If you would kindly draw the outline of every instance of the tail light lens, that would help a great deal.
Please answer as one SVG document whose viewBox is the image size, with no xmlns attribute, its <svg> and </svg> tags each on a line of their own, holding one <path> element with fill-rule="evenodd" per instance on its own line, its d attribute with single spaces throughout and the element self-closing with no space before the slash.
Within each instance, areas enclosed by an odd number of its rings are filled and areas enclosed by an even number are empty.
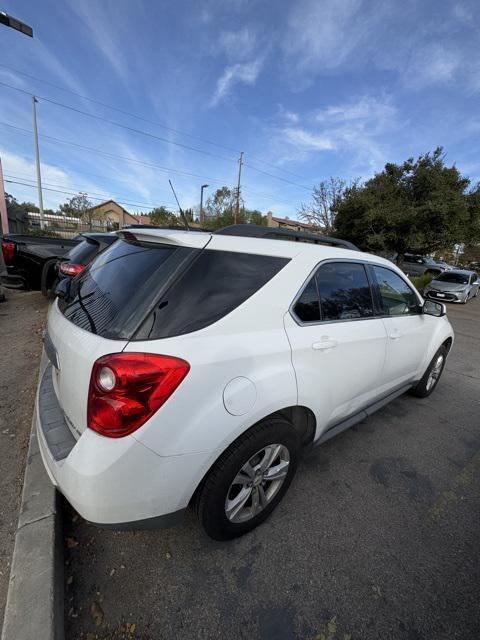
<svg viewBox="0 0 480 640">
<path fill-rule="evenodd" d="M 104 356 L 95 362 L 91 376 L 88 400 L 88 427 L 104 436 L 116 438 L 125 436 L 132 433 L 145 423 L 168 399 L 186 376 L 190 368 L 189 363 L 181 359 L 165 355 L 138 353 L 117 353 Z"/>
<path fill-rule="evenodd" d="M 60 264 L 59 269 L 60 273 L 66 276 L 74 277 L 80 273 L 85 269 L 85 265 L 77 264 L 69 262 L 65 262 Z"/>
<path fill-rule="evenodd" d="M 14 260 L 15 249 L 15 245 L 13 242 L 3 241 L 2 244 L 2 250 L 4 261 L 6 265 L 12 265 Z"/>
</svg>

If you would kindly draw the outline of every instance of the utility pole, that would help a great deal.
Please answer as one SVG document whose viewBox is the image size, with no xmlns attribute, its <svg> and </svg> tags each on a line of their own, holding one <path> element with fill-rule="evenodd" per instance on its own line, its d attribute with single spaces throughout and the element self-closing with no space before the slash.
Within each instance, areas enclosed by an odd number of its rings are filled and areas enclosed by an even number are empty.
<svg viewBox="0 0 480 640">
<path fill-rule="evenodd" d="M 203 184 L 205 185 L 201 185 L 201 189 L 200 208 L 199 217 L 200 227 L 203 227 L 203 190 L 209 186 L 208 184 Z"/>
<path fill-rule="evenodd" d="M 37 121 L 36 114 L 36 105 L 37 99 L 32 95 L 32 109 L 33 121 L 34 141 L 35 145 L 36 167 L 37 183 L 38 195 L 38 199 L 40 214 L 40 228 L 43 229 L 45 228 L 45 224 L 43 204 L 43 200 L 41 180 L 41 176 L 40 159 L 38 139 Z"/>
<path fill-rule="evenodd" d="M 243 158 L 244 152 L 242 151 L 240 155 L 239 162 L 238 181 L 237 185 L 236 200 L 236 206 L 234 218 L 234 223 L 237 224 L 237 220 L 239 216 L 240 204 L 240 199 L 241 177 L 241 173 L 243 162 Z"/>
</svg>

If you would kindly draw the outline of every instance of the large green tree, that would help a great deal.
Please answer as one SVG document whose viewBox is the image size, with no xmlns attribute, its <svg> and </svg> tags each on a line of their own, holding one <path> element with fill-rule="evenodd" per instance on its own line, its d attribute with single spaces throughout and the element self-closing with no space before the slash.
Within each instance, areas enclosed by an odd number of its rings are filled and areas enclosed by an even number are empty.
<svg viewBox="0 0 480 640">
<path fill-rule="evenodd" d="M 169 210 L 164 206 L 161 206 L 154 209 L 148 214 L 150 218 L 151 224 L 157 226 L 164 226 L 180 224 L 179 220 L 174 213 Z"/>
<path fill-rule="evenodd" d="M 363 184 L 355 184 L 347 188 L 343 196 L 336 205 L 336 232 L 338 236 L 350 240 L 365 250 L 401 253 L 408 250 L 428 253 L 448 248 L 457 243 L 463 242 L 477 230 L 480 213 L 478 198 L 478 190 L 469 194 L 469 179 L 461 175 L 455 166 L 446 166 L 444 150 L 440 147 L 431 152 L 420 156 L 416 159 L 411 158 L 401 164 L 388 163 L 382 171 Z"/>
</svg>

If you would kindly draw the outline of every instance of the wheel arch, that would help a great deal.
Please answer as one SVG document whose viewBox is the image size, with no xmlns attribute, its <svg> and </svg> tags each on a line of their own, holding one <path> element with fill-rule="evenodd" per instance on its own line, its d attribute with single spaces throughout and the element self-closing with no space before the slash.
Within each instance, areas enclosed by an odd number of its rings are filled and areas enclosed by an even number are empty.
<svg viewBox="0 0 480 640">
<path fill-rule="evenodd" d="M 280 416 L 288 421 L 291 425 L 299 434 L 301 439 L 302 447 L 305 447 L 313 441 L 316 430 L 316 419 L 312 410 L 306 406 L 300 405 L 294 405 L 278 409 L 259 419 L 253 424 L 241 432 L 220 451 L 204 473 L 194 490 L 190 498 L 190 504 L 194 503 L 199 491 L 203 485 L 210 472 L 224 452 L 239 438 L 247 432 L 253 429 L 264 421 Z"/>
</svg>

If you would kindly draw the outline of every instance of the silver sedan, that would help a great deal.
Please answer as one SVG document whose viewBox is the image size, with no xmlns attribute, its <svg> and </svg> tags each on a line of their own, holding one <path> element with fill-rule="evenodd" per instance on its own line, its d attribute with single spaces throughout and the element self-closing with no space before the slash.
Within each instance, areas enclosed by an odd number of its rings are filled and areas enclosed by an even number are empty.
<svg viewBox="0 0 480 640">
<path fill-rule="evenodd" d="M 478 295 L 480 283 L 476 272 L 456 269 L 441 273 L 432 280 L 424 289 L 424 297 L 441 301 L 455 302 L 466 304 L 468 300 Z"/>
</svg>

